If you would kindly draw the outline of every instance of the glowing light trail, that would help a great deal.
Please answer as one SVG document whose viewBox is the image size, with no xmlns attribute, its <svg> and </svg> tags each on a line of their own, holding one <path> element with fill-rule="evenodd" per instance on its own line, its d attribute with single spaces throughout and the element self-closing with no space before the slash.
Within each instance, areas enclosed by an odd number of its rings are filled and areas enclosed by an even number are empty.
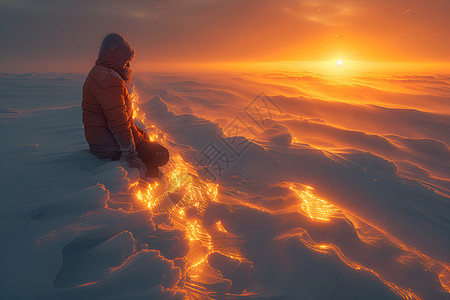
<svg viewBox="0 0 450 300">
<path fill-rule="evenodd" d="M 186 271 L 189 279 L 185 284 L 184 289 L 191 298 L 207 298 L 207 285 L 223 280 L 220 272 L 210 267 L 207 261 L 208 254 L 216 252 L 234 259 L 245 260 L 237 249 L 215 245 L 208 229 L 202 225 L 201 219 L 209 202 L 217 202 L 218 184 L 204 181 L 197 176 L 195 168 L 184 160 L 176 148 L 171 147 L 165 142 L 171 139 L 159 131 L 155 125 L 148 126 L 149 121 L 145 118 L 145 114 L 139 109 L 139 96 L 134 86 L 130 95 L 133 103 L 133 116 L 146 125 L 151 141 L 156 141 L 170 148 L 171 154 L 171 160 L 164 166 L 165 178 L 161 181 L 150 183 L 140 180 L 130 185 L 131 189 L 135 190 L 134 195 L 142 204 L 154 214 L 168 214 L 174 228 L 184 231 L 190 244 L 190 251 L 186 258 L 187 262 Z M 223 234 L 229 234 L 219 220 L 214 228 Z M 187 215 L 188 210 L 192 216 Z"/>
<path fill-rule="evenodd" d="M 418 262 L 427 270 L 436 274 L 443 289 L 450 294 L 450 264 L 433 259 L 414 248 L 405 244 L 388 233 L 368 223 L 346 211 L 341 209 L 314 195 L 314 188 L 305 185 L 303 190 L 299 189 L 298 184 L 291 183 L 290 188 L 301 200 L 300 208 L 308 217 L 315 221 L 322 222 L 329 222 L 334 218 L 345 218 L 355 227 L 357 234 L 361 241 L 374 246 L 383 241 L 387 240 L 403 251 L 403 256 L 396 259 L 404 265 L 413 262 Z M 278 238 L 283 238 L 292 236 L 296 236 L 309 248 L 315 251 L 328 254 L 333 253 L 337 255 L 346 265 L 356 270 L 363 270 L 374 275 L 394 292 L 404 299 L 420 299 L 415 293 L 408 289 L 403 288 L 390 281 L 385 279 L 380 273 L 357 262 L 347 257 L 337 245 L 318 243 L 313 240 L 304 229 L 292 232 L 282 235 Z"/>
</svg>

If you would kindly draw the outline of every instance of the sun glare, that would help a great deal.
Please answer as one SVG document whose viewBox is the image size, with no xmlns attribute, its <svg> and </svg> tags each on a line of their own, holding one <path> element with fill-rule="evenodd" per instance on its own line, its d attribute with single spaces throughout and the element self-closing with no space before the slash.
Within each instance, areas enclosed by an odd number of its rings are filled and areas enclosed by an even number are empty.
<svg viewBox="0 0 450 300">
<path fill-rule="evenodd" d="M 336 61 L 336 65 L 341 66 L 344 64 L 343 60 L 340 59 Z"/>
</svg>

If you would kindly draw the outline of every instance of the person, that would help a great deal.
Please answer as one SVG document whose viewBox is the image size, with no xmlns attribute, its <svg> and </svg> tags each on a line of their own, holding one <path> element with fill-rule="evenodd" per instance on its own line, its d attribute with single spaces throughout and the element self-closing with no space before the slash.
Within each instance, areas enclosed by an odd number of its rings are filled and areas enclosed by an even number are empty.
<svg viewBox="0 0 450 300">
<path fill-rule="evenodd" d="M 98 58 L 87 76 L 83 86 L 82 103 L 83 121 L 85 136 L 90 148 L 90 152 L 99 158 L 105 159 L 118 160 L 123 156 L 131 167 L 139 169 L 142 177 L 158 178 L 160 174 L 158 167 L 165 165 L 169 159 L 169 151 L 161 145 L 151 141 L 144 130 L 134 124 L 132 103 L 125 84 L 132 79 L 131 61 L 135 58 L 135 52 L 123 36 L 117 33 L 110 33 L 104 38 L 99 51 Z"/>
</svg>

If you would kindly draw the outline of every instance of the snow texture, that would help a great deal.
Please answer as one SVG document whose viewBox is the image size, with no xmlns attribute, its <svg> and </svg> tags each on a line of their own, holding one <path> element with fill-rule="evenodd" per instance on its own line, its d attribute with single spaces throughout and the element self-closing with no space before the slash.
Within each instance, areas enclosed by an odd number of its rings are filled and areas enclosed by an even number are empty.
<svg viewBox="0 0 450 300">
<path fill-rule="evenodd" d="M 447 75 L 423 76 L 371 75 L 342 79 L 330 78 L 317 74 L 272 73 L 268 74 L 136 74 L 134 82 L 141 103 L 139 107 L 149 121 L 168 137 L 170 149 L 181 153 L 184 160 L 196 169 L 200 181 L 218 183 L 218 200 L 206 202 L 203 213 L 194 207 L 185 207 L 186 218 L 198 221 L 210 237 L 212 248 L 192 238 L 188 228 L 175 228 L 169 214 L 134 208 L 137 202 L 129 187 L 139 178 L 138 170 L 129 168 L 124 161 L 99 160 L 91 154 L 85 141 L 81 119 L 81 89 L 85 76 L 74 74 L 14 74 L 0 73 L 1 200 L 0 233 L 1 242 L 0 297 L 6 299 L 182 299 L 197 297 L 201 299 L 389 299 L 407 298 L 408 291 L 424 299 L 448 299 L 450 280 L 450 154 L 450 79 Z M 324 199 L 333 206 L 325 220 L 316 220 L 306 206 L 307 199 Z M 222 165 L 201 163 L 202 153 L 213 142 L 227 159 Z M 204 278 L 196 279 L 193 266 L 194 248 L 207 254 L 200 262 Z M 240 257 L 233 256 L 230 249 L 238 249 Z M 178 195 L 172 194 L 171 201 L 176 204 Z"/>
</svg>

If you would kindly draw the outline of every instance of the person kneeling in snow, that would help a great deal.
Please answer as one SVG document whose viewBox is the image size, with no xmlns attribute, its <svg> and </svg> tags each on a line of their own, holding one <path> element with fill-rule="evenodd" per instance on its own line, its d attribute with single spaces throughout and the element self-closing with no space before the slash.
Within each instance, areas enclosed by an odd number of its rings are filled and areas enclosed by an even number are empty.
<svg viewBox="0 0 450 300">
<path fill-rule="evenodd" d="M 146 132 L 134 124 L 132 104 L 126 86 L 126 82 L 131 80 L 132 74 L 130 63 L 136 54 L 124 37 L 116 33 L 110 33 L 104 39 L 101 45 L 98 57 L 94 66 L 89 73 L 83 86 L 83 96 L 82 105 L 84 130 L 86 139 L 89 144 L 90 150 L 97 158 L 119 160 L 121 156 L 125 158 L 131 167 L 139 169 L 142 177 L 146 176 L 155 178 L 159 177 L 159 166 L 165 165 L 169 159 L 169 151 L 160 144 L 150 141 Z"/>
</svg>

